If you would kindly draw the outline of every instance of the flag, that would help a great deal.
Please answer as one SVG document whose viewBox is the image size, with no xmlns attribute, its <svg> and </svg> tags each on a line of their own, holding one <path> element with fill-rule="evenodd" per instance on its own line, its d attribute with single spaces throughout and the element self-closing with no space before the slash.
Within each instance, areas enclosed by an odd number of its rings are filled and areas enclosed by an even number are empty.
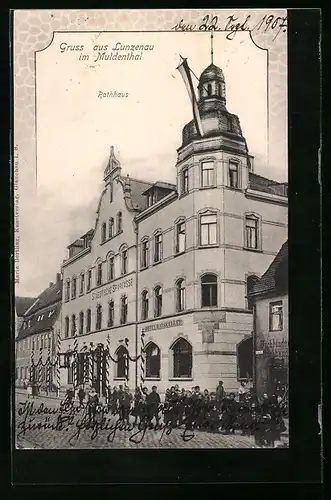
<svg viewBox="0 0 331 500">
<path fill-rule="evenodd" d="M 191 76 L 190 69 L 187 63 L 187 58 L 183 58 L 180 56 L 182 60 L 181 64 L 177 67 L 183 79 L 189 95 L 192 104 L 193 110 L 193 114 L 196 128 L 200 136 L 202 137 L 204 136 L 201 119 L 198 107 L 198 105 L 195 93 Z"/>
</svg>

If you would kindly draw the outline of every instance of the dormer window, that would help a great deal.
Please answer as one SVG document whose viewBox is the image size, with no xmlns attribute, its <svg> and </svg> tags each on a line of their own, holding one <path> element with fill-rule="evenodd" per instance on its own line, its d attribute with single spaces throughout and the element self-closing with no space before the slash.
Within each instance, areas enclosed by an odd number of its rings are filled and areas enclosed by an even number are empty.
<svg viewBox="0 0 331 500">
<path fill-rule="evenodd" d="M 147 206 L 149 207 L 155 203 L 155 193 L 156 192 L 152 191 L 148 194 L 147 199 Z"/>
</svg>

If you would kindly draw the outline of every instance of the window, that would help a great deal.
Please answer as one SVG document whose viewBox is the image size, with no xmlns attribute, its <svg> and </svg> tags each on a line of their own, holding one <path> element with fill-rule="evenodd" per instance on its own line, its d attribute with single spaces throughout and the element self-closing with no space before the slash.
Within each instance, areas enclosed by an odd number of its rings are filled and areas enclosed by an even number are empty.
<svg viewBox="0 0 331 500">
<path fill-rule="evenodd" d="M 117 353 L 117 359 L 116 368 L 117 368 L 116 372 L 116 376 L 119 378 L 124 378 L 126 375 L 127 350 L 124 346 L 120 346 L 117 350 L 116 355 Z"/>
<path fill-rule="evenodd" d="M 255 215 L 250 215 L 245 217 L 245 242 L 246 248 L 251 249 L 258 249 L 258 219 Z"/>
<path fill-rule="evenodd" d="M 71 385 L 72 383 L 73 385 L 73 376 L 74 368 L 73 364 L 68 364 L 67 367 L 68 365 L 67 371 L 68 369 L 67 376 L 68 374 L 67 383 Z"/>
<path fill-rule="evenodd" d="M 278 301 L 269 304 L 269 330 L 272 331 L 281 331 L 283 328 L 283 310 L 282 301 Z"/>
<path fill-rule="evenodd" d="M 155 203 L 155 195 L 154 191 L 150 191 L 152 192 L 148 193 L 147 198 L 147 206 L 149 207 Z"/>
<path fill-rule="evenodd" d="M 160 350 L 157 345 L 152 342 L 147 345 L 145 349 L 146 371 L 146 378 L 160 378 Z"/>
<path fill-rule="evenodd" d="M 101 230 L 101 243 L 105 242 L 106 240 L 106 223 L 102 223 Z"/>
<path fill-rule="evenodd" d="M 192 348 L 190 344 L 185 339 L 181 338 L 175 342 L 172 348 L 173 356 L 173 378 L 192 378 Z"/>
<path fill-rule="evenodd" d="M 154 291 L 155 304 L 154 309 L 154 317 L 158 317 L 162 315 L 162 288 L 161 286 L 157 286 Z"/>
<path fill-rule="evenodd" d="M 109 220 L 109 238 L 112 238 L 114 235 L 114 219 L 111 217 Z"/>
<path fill-rule="evenodd" d="M 88 270 L 87 275 L 87 291 L 90 291 L 91 290 L 92 282 L 92 270 L 90 270 L 92 269 Z"/>
<path fill-rule="evenodd" d="M 86 333 L 89 333 L 91 330 L 91 309 L 88 309 L 86 312 Z"/>
<path fill-rule="evenodd" d="M 207 92 L 208 96 L 212 95 L 212 85 L 209 83 L 207 86 Z"/>
<path fill-rule="evenodd" d="M 113 201 L 113 183 L 110 183 L 109 188 L 110 199 L 110 203 L 114 202 Z"/>
<path fill-rule="evenodd" d="M 190 169 L 186 168 L 182 170 L 181 181 L 182 194 L 187 193 L 189 190 L 189 170 Z"/>
<path fill-rule="evenodd" d="M 108 327 L 113 327 L 114 323 L 114 304 L 113 300 L 111 300 L 108 305 Z"/>
<path fill-rule="evenodd" d="M 101 262 L 97 264 L 97 275 L 96 279 L 97 285 L 98 286 L 102 284 L 102 262 Z"/>
<path fill-rule="evenodd" d="M 238 372 L 237 373 L 238 379 L 251 380 L 253 375 L 253 340 L 252 335 L 246 339 L 242 340 L 237 347 L 237 368 Z"/>
<path fill-rule="evenodd" d="M 84 332 L 84 313 L 81 311 L 79 315 L 79 333 L 81 336 Z"/>
<path fill-rule="evenodd" d="M 71 318 L 71 336 L 75 336 L 76 332 L 76 317 L 74 313 Z"/>
<path fill-rule="evenodd" d="M 97 306 L 96 319 L 96 330 L 100 330 L 102 327 L 102 306 L 100 305 Z"/>
<path fill-rule="evenodd" d="M 121 255 L 121 274 L 124 275 L 128 272 L 128 253 L 127 249 L 123 249 Z"/>
<path fill-rule="evenodd" d="M 44 347 L 44 339 L 42 335 L 41 337 L 41 349 L 45 348 Z M 24 345 L 24 340 L 23 342 L 23 347 L 22 345 L 23 349 L 23 351 L 25 346 Z"/>
<path fill-rule="evenodd" d="M 110 257 L 108 261 L 108 279 L 109 281 L 114 279 L 114 257 Z"/>
<path fill-rule="evenodd" d="M 212 161 L 201 162 L 201 187 L 213 187 L 214 185 L 214 162 Z"/>
<path fill-rule="evenodd" d="M 141 268 L 145 268 L 148 267 L 149 261 L 149 242 L 148 238 L 147 238 L 143 240 L 141 246 Z"/>
<path fill-rule="evenodd" d="M 146 290 L 145 289 L 142 293 L 142 303 L 141 318 L 142 320 L 146 320 L 148 318 L 149 300 L 148 295 L 148 291 Z"/>
<path fill-rule="evenodd" d="M 127 296 L 123 296 L 121 299 L 121 307 L 120 324 L 122 324 L 122 325 L 127 323 L 128 307 L 128 301 Z"/>
<path fill-rule="evenodd" d="M 155 263 L 161 261 L 162 257 L 162 235 L 161 233 L 157 233 L 154 238 L 154 261 Z"/>
<path fill-rule="evenodd" d="M 201 277 L 201 307 L 210 307 L 217 306 L 218 301 L 217 292 L 217 276 L 213 274 L 207 274 Z"/>
<path fill-rule="evenodd" d="M 238 163 L 234 162 L 235 161 L 230 161 L 229 164 L 229 186 L 232 188 L 238 188 L 239 186 L 239 176 L 238 178 L 239 171 L 239 167 Z"/>
<path fill-rule="evenodd" d="M 122 230 L 122 213 L 120 212 L 118 212 L 117 217 L 117 233 L 120 233 Z"/>
<path fill-rule="evenodd" d="M 68 338 L 69 336 L 69 319 L 68 315 L 65 319 L 65 338 Z"/>
<path fill-rule="evenodd" d="M 217 244 L 217 214 L 211 214 L 209 215 L 200 215 L 200 245 L 203 246 L 213 245 Z"/>
<path fill-rule="evenodd" d="M 220 96 L 221 96 L 221 89 L 222 91 L 221 86 L 218 82 L 216 85 L 217 95 Z"/>
<path fill-rule="evenodd" d="M 66 283 L 66 287 L 65 298 L 66 301 L 69 301 L 70 297 L 70 283 L 69 279 Z"/>
<path fill-rule="evenodd" d="M 252 298 L 250 297 L 250 293 L 251 293 L 255 285 L 259 279 L 257 276 L 253 275 L 247 277 L 246 283 L 247 303 L 247 307 L 249 310 L 253 310 L 253 306 L 254 302 Z"/>
<path fill-rule="evenodd" d="M 85 274 L 81 274 L 80 279 L 80 294 L 82 295 L 84 293 L 85 279 Z"/>
<path fill-rule="evenodd" d="M 176 246 L 175 251 L 176 253 L 180 253 L 185 251 L 185 241 L 186 237 L 185 232 L 185 221 L 181 221 L 176 224 Z"/>
<path fill-rule="evenodd" d="M 71 298 L 73 299 L 77 298 L 76 297 L 77 280 L 76 277 L 73 277 L 72 280 L 72 293 Z"/>
<path fill-rule="evenodd" d="M 185 306 L 185 284 L 184 279 L 181 279 L 177 281 L 176 286 L 176 311 L 179 312 L 184 310 Z"/>
</svg>

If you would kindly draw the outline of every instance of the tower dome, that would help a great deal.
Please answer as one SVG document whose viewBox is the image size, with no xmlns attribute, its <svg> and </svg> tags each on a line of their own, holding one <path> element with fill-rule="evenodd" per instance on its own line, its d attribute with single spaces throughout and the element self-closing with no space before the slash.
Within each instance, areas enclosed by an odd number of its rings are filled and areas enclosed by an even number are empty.
<svg viewBox="0 0 331 500">
<path fill-rule="evenodd" d="M 210 81 L 211 80 L 223 80 L 224 82 L 224 75 L 222 69 L 212 63 L 202 72 L 199 80 L 200 84 L 206 83 Z"/>
</svg>

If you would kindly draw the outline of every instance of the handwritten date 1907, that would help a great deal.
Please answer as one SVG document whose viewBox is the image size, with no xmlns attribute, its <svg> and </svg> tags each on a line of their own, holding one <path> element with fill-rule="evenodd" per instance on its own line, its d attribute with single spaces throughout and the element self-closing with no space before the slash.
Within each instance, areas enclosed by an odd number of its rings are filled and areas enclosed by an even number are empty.
<svg viewBox="0 0 331 500">
<path fill-rule="evenodd" d="M 219 17 L 216 15 L 213 16 L 209 15 L 204 16 L 200 25 L 188 24 L 182 18 L 172 29 L 175 31 L 224 31 L 229 32 L 226 37 L 229 40 L 233 40 L 238 31 L 262 32 L 275 31 L 275 37 L 272 39 L 275 40 L 280 32 L 286 33 L 287 29 L 287 17 L 275 16 L 266 14 L 260 19 L 256 25 L 252 26 L 251 16 L 249 15 L 241 22 L 238 17 L 231 15 L 226 18 L 225 26 L 222 27 L 219 23 Z"/>
</svg>

